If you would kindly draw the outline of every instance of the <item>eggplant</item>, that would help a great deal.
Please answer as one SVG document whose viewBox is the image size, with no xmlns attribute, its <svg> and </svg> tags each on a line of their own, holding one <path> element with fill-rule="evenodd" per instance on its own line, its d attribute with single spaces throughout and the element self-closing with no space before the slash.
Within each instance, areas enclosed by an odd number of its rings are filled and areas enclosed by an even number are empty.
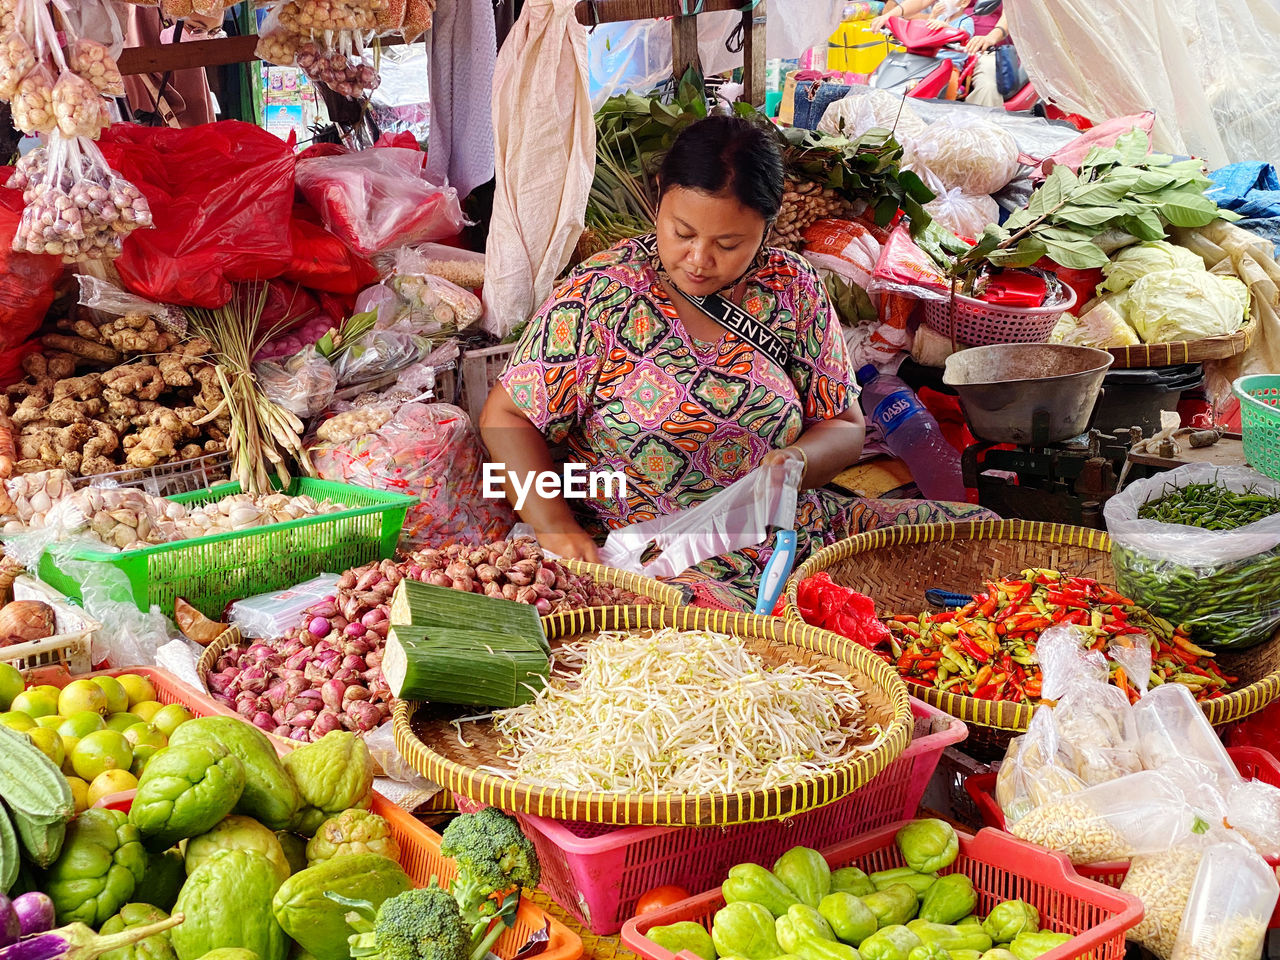
<svg viewBox="0 0 1280 960">
<path fill-rule="evenodd" d="M 15 911 L 13 904 L 7 896 L 0 894 L 0 947 L 6 946 L 17 940 L 22 933 L 18 915 Z"/>
<path fill-rule="evenodd" d="M 0 960 L 94 960 L 111 951 L 123 949 L 149 937 L 163 932 L 183 922 L 184 916 L 180 913 L 156 923 L 133 927 L 116 934 L 101 936 L 83 923 L 73 923 L 52 931 L 37 933 L 0 948 Z"/>
<path fill-rule="evenodd" d="M 20 895 L 13 902 L 13 910 L 20 924 L 20 936 L 26 936 L 35 933 L 43 933 L 53 928 L 55 924 L 55 907 L 50 897 L 45 893 L 34 891 Z"/>
</svg>

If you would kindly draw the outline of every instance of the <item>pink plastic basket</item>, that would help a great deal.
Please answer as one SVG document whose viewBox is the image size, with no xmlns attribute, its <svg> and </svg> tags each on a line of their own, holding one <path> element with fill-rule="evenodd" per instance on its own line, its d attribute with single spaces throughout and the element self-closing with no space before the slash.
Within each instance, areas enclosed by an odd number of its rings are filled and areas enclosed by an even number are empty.
<svg viewBox="0 0 1280 960">
<path fill-rule="evenodd" d="M 1047 273 L 1051 288 L 1060 291 L 1052 304 L 1034 308 L 1018 308 L 989 303 L 957 293 L 952 300 L 925 300 L 924 305 L 924 320 L 927 325 L 944 336 L 968 346 L 980 346 L 1005 343 L 1040 343 L 1046 341 L 1063 313 L 1075 306 L 1076 298 L 1074 290 Z"/>
<path fill-rule="evenodd" d="M 956 862 L 944 873 L 963 873 L 971 879 L 979 895 L 977 912 L 983 915 L 1003 900 L 1022 899 L 1039 909 L 1045 929 L 1072 934 L 1073 940 L 1044 954 L 1040 960 L 1125 960 L 1125 932 L 1137 924 L 1144 911 L 1138 898 L 1078 877 L 1064 855 L 1045 850 L 989 828 L 973 836 L 959 833 L 960 852 Z M 692 920 L 709 928 L 716 911 L 725 905 L 718 887 L 664 909 L 629 920 L 622 931 L 622 943 L 647 960 L 698 960 L 686 950 L 674 955 L 644 936 L 651 927 Z M 893 838 L 902 824 L 893 824 L 822 850 L 831 868 L 854 865 L 868 872 L 903 866 L 904 862 Z"/>
<path fill-rule="evenodd" d="M 823 846 L 866 830 L 914 816 L 944 749 L 968 736 L 965 723 L 913 698 L 911 703 L 917 722 L 916 735 L 905 751 L 869 784 L 840 800 L 785 821 L 768 821 L 723 828 L 624 827 L 565 821 L 517 814 L 523 829 L 534 843 L 542 866 L 542 887 L 553 899 L 597 935 L 615 934 L 634 912 L 639 896 L 656 886 L 675 883 L 694 891 L 719 884 L 730 867 L 745 860 L 772 859 L 794 845 Z M 474 810 L 477 806 L 458 796 L 459 809 Z"/>
</svg>

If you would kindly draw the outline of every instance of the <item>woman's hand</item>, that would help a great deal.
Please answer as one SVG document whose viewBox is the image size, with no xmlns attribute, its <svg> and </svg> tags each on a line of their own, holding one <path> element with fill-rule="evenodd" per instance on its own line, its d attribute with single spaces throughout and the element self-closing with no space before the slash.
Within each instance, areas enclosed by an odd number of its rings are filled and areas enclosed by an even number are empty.
<svg viewBox="0 0 1280 960">
<path fill-rule="evenodd" d="M 770 450 L 761 461 L 761 466 L 770 466 L 783 463 L 789 460 L 794 460 L 800 463 L 802 467 L 801 481 L 803 485 L 804 470 L 807 466 L 806 454 L 797 447 L 789 446 Z"/>
<path fill-rule="evenodd" d="M 600 564 L 598 548 L 590 535 L 575 525 L 573 529 L 564 529 L 554 532 L 536 531 L 536 538 L 540 546 L 562 558 Z"/>
<path fill-rule="evenodd" d="M 965 46 L 965 52 L 969 54 L 976 54 L 988 51 L 996 46 L 1000 40 L 994 30 L 986 35 L 973 37 Z"/>
<path fill-rule="evenodd" d="M 886 14 L 873 18 L 870 22 L 869 26 L 873 32 L 877 32 L 885 28 L 891 16 Z"/>
</svg>

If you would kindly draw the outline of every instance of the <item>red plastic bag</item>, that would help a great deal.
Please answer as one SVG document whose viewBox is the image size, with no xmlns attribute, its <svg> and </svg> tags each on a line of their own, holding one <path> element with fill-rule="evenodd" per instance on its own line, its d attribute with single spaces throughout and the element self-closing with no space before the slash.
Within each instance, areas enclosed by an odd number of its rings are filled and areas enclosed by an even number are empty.
<svg viewBox="0 0 1280 960">
<path fill-rule="evenodd" d="M 423 153 L 394 146 L 335 157 L 320 157 L 297 162 L 297 186 L 327 228 L 361 254 L 370 255 L 390 248 L 454 236 L 465 226 L 455 189 L 435 186 L 421 176 Z"/>
<path fill-rule="evenodd" d="M 375 147 L 384 148 L 384 147 L 403 148 L 421 152 L 418 141 L 414 135 L 406 130 L 395 133 L 383 133 L 374 144 Z M 425 152 L 423 156 L 425 162 Z"/>
<path fill-rule="evenodd" d="M 883 293 L 894 293 L 919 299 L 947 299 L 950 295 L 951 283 L 947 276 L 940 271 L 932 259 L 914 241 L 905 225 L 901 224 L 893 229 L 884 245 L 872 275 L 871 290 Z"/>
<path fill-rule="evenodd" d="M 294 199 L 294 158 L 291 144 L 252 125 L 237 121 L 223 121 L 186 129 L 114 124 L 103 134 L 99 145 L 113 168 L 139 187 L 150 203 L 156 228 L 134 233 L 115 264 L 127 289 L 155 302 L 214 308 L 229 301 L 233 282 L 278 278 L 292 262 L 291 216 Z"/>
<path fill-rule="evenodd" d="M 801 581 L 797 587 L 797 601 L 802 618 L 808 623 L 840 634 L 872 650 L 890 639 L 890 632 L 875 616 L 874 602 L 871 598 L 833 582 L 827 572 L 823 571 Z"/>
<path fill-rule="evenodd" d="M 0 384 L 9 384 L 21 378 L 20 361 L 25 352 L 24 343 L 40 325 L 55 297 L 55 285 L 64 271 L 59 257 L 12 252 L 11 247 L 24 205 L 21 191 L 0 187 Z M 6 183 L 13 172 L 13 167 L 0 167 L 0 185 Z"/>
<path fill-rule="evenodd" d="M 296 204 L 291 227 L 293 260 L 281 278 L 299 283 L 314 290 L 351 296 L 380 279 L 378 272 L 369 261 L 355 252 L 321 225 L 315 212 L 306 204 Z"/>
</svg>

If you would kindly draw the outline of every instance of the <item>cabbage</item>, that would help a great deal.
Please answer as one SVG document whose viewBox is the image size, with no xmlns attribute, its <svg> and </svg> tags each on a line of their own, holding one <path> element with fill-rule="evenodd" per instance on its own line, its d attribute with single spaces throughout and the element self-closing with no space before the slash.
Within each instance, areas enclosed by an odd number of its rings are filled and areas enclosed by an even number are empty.
<svg viewBox="0 0 1280 960">
<path fill-rule="evenodd" d="M 1250 293 L 1243 283 L 1234 277 L 1219 276 L 1200 269 L 1173 269 L 1148 273 L 1132 285 L 1123 303 L 1124 316 L 1145 343 L 1174 342 L 1230 334 L 1239 328 L 1248 314 Z"/>
<path fill-rule="evenodd" d="M 1064 332 L 1062 342 L 1067 344 L 1105 349 L 1113 347 L 1137 345 L 1141 342 L 1131 326 L 1126 321 L 1123 314 L 1124 302 L 1129 298 L 1127 293 L 1108 295 L 1095 301 L 1090 309 L 1078 318 L 1073 328 Z"/>
<path fill-rule="evenodd" d="M 1125 291 L 1142 277 L 1151 272 L 1178 269 L 1204 269 L 1203 261 L 1196 253 L 1162 240 L 1141 243 L 1124 249 L 1109 263 L 1101 268 L 1106 279 L 1098 288 L 1099 293 Z"/>
</svg>

